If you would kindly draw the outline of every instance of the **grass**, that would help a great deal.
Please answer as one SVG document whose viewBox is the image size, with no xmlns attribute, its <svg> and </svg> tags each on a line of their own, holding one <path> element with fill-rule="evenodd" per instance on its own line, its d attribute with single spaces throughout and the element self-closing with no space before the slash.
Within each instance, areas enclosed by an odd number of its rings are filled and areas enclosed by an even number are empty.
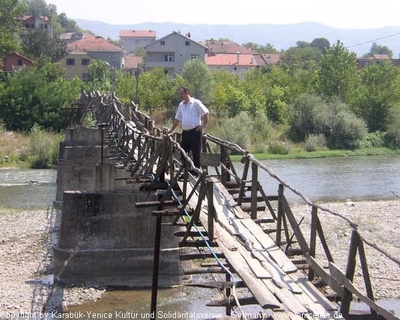
<svg viewBox="0 0 400 320">
<path fill-rule="evenodd" d="M 32 129 L 30 133 L 22 132 L 17 132 L 7 131 L 0 127 L 0 167 L 44 168 L 55 167 L 58 157 L 58 146 L 64 135 L 57 133 L 47 132 L 39 128 Z"/>
<path fill-rule="evenodd" d="M 3 167 L 13 166 L 22 167 L 28 167 L 29 163 L 26 161 L 28 157 L 30 146 L 30 139 L 28 133 L 19 132 L 15 132 L 0 130 L 0 166 Z"/>
</svg>

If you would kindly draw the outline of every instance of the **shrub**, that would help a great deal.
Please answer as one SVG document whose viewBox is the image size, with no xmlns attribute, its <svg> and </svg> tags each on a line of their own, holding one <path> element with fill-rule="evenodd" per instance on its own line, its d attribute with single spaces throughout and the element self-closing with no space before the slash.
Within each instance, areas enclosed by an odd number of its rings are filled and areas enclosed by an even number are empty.
<svg viewBox="0 0 400 320">
<path fill-rule="evenodd" d="M 290 149 L 290 147 L 286 144 L 282 142 L 271 142 L 269 145 L 268 149 L 268 153 L 278 155 L 284 155 L 289 153 Z"/>
<path fill-rule="evenodd" d="M 307 136 L 304 143 L 304 150 L 308 152 L 327 149 L 327 143 L 325 135 L 321 134 L 309 134 L 311 135 L 307 135 Z"/>
<path fill-rule="evenodd" d="M 393 108 L 389 111 L 388 120 L 388 124 L 386 142 L 385 142 L 387 146 L 392 148 L 396 148 L 400 147 L 400 107 L 395 107 L 397 108 Z"/>
<path fill-rule="evenodd" d="M 30 164 L 31 168 L 48 168 L 53 167 L 57 164 L 59 148 L 59 144 L 62 140 L 62 135 L 57 133 L 47 132 L 42 129 L 38 125 L 34 125 L 31 130 L 29 135 L 30 139 Z"/>
<path fill-rule="evenodd" d="M 246 112 L 242 112 L 233 118 L 227 119 L 220 127 L 217 131 L 217 136 L 224 140 L 237 144 L 244 149 L 248 149 L 250 144 L 250 139 L 252 132 L 252 121 L 250 116 Z"/>
</svg>

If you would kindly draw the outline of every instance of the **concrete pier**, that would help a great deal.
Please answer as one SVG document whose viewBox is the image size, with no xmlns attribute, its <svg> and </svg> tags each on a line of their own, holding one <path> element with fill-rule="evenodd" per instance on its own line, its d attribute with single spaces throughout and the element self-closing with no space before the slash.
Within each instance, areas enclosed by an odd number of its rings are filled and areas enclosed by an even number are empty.
<svg viewBox="0 0 400 320">
<path fill-rule="evenodd" d="M 57 180 L 57 200 L 62 203 L 60 232 L 58 242 L 54 247 L 55 271 L 55 281 L 65 284 L 124 286 L 141 288 L 151 287 L 154 240 L 156 219 L 150 212 L 155 208 L 135 208 L 135 201 L 156 200 L 155 195 L 140 191 L 137 183 L 127 184 L 125 179 L 131 175 L 126 170 L 117 168 L 105 158 L 101 165 L 101 129 L 90 129 L 79 128 L 67 130 L 66 139 L 61 148 Z M 172 227 L 163 228 L 159 283 L 162 288 L 179 283 L 180 270 L 178 240 L 173 235 Z M 103 149 L 104 154 L 110 154 L 108 147 Z"/>
</svg>

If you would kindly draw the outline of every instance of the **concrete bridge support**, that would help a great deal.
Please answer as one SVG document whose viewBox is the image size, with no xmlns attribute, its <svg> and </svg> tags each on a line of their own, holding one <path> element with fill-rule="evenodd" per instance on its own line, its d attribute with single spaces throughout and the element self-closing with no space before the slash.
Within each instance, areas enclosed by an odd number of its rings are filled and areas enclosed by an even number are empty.
<svg viewBox="0 0 400 320">
<path fill-rule="evenodd" d="M 135 208 L 135 201 L 156 200 L 154 195 L 149 200 L 147 192 L 140 191 L 138 183 L 128 184 L 122 179 L 130 174 L 123 169 L 117 169 L 113 163 L 101 163 L 101 130 L 77 128 L 68 130 L 65 143 L 61 147 L 62 149 L 57 181 L 57 200 L 62 201 L 61 224 L 58 242 L 54 247 L 54 268 L 56 282 L 66 284 L 103 285 L 110 286 L 151 287 L 154 239 L 156 220 L 151 213 L 154 208 Z M 164 287 L 179 283 L 180 270 L 178 241 L 170 228 L 163 228 L 159 284 Z"/>
</svg>

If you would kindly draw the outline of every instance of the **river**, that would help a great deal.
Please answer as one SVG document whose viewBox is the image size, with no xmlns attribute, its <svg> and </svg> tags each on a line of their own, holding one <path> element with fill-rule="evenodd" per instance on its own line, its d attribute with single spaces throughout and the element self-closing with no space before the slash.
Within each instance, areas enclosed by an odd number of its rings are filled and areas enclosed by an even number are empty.
<svg viewBox="0 0 400 320">
<path fill-rule="evenodd" d="M 263 161 L 269 168 L 283 180 L 301 192 L 313 201 L 342 201 L 348 199 L 355 200 L 392 199 L 400 194 L 400 156 L 370 156 L 360 157 L 278 160 L 271 160 Z M 10 207 L 22 209 L 45 209 L 51 206 L 55 199 L 56 189 L 56 170 L 42 170 L 12 169 L 2 168 L 0 172 L 0 205 L 4 207 Z M 99 302 L 71 308 L 71 311 L 84 311 L 111 312 L 115 315 L 115 311 L 134 312 L 139 314 L 149 312 L 150 300 L 150 291 L 108 291 Z M 196 289 L 191 291 L 183 288 L 176 288 L 167 290 L 161 290 L 158 308 L 165 315 L 169 312 L 179 312 L 181 316 L 186 312 L 196 312 L 204 314 L 215 312 L 223 312 L 223 310 L 214 308 L 204 308 L 205 296 L 209 294 L 209 290 Z M 260 169 L 259 178 L 268 194 L 277 194 L 278 182 L 269 177 L 267 173 Z M 301 200 L 298 196 L 287 190 L 286 195 L 289 201 L 296 202 Z M 396 310 L 396 313 L 400 312 L 400 301 L 389 301 L 389 307 Z M 234 164 L 240 176 L 244 166 L 240 163 Z M 149 319 L 145 315 L 137 319 Z"/>
</svg>

